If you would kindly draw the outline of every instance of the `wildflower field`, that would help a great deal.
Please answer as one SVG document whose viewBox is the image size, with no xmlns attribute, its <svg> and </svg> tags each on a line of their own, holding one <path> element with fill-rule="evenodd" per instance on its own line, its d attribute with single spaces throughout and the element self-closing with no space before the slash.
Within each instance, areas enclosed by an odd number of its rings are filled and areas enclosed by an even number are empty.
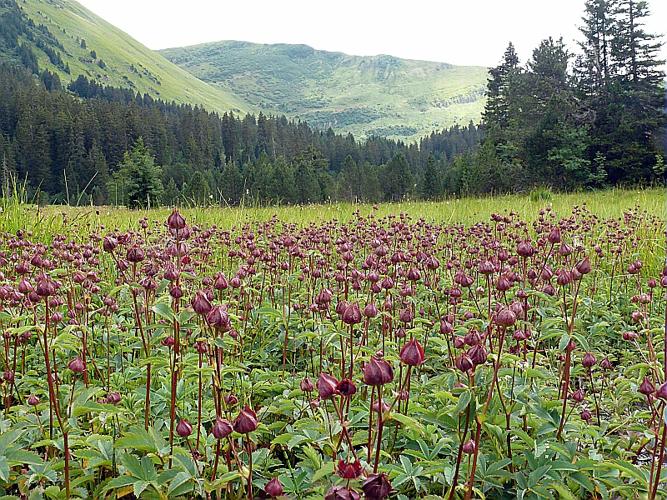
<svg viewBox="0 0 667 500">
<path fill-rule="evenodd" d="M 40 208 L 4 200 L 0 233 L 0 498 L 324 498 L 328 499 L 441 498 L 658 498 L 667 495 L 667 467 L 663 466 L 667 439 L 667 270 L 665 266 L 665 193 L 660 189 L 551 196 L 541 201 L 519 196 L 373 206 L 338 205 L 255 209 L 227 208 L 139 211 L 104 208 Z"/>
</svg>

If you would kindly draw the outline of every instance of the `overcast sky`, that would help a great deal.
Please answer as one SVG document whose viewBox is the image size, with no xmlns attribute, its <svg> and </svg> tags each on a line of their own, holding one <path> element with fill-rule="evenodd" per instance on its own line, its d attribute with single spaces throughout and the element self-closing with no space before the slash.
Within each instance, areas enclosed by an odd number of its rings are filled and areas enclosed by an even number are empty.
<svg viewBox="0 0 667 500">
<path fill-rule="evenodd" d="M 217 40 L 240 40 L 264 43 L 304 43 L 319 49 L 344 52 L 356 55 L 390 54 L 398 57 L 446 62 L 462 65 L 496 66 L 509 40 L 515 43 L 523 62 L 542 38 L 562 36 L 573 50 L 583 9 L 584 0 L 339 0 L 331 1 L 307 0 L 78 0 L 84 5 L 152 49 L 189 45 Z M 653 14 L 646 26 L 652 33 L 667 32 L 667 0 L 648 0 Z M 663 47 L 662 58 L 667 59 L 667 48 Z"/>
</svg>

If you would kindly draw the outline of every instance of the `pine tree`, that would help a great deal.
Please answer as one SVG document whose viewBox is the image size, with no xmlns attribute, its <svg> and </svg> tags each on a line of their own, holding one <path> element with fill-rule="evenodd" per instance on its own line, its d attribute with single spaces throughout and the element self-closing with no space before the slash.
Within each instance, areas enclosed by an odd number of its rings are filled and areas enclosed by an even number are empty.
<svg viewBox="0 0 667 500">
<path fill-rule="evenodd" d="M 489 78 L 487 86 L 487 101 L 483 115 L 483 120 L 486 125 L 490 127 L 496 126 L 502 127 L 508 124 L 511 95 L 511 88 L 514 81 L 520 73 L 519 63 L 519 59 L 513 44 L 510 42 L 504 54 L 501 64 L 489 71 Z"/>
<path fill-rule="evenodd" d="M 591 97 L 597 94 L 608 84 L 610 73 L 610 61 L 611 41 L 613 37 L 613 23 L 610 0 L 586 0 L 585 7 L 585 14 L 582 20 L 584 24 L 579 29 L 585 39 L 579 44 L 583 54 L 577 62 L 577 72 L 581 88 Z"/>
<path fill-rule="evenodd" d="M 120 195 L 119 201 L 126 204 L 131 208 L 155 206 L 159 205 L 163 191 L 161 167 L 155 165 L 154 158 L 147 149 L 141 136 L 129 152 L 125 153 L 123 160 L 114 174 L 109 187 L 110 194 L 116 193 Z"/>
<path fill-rule="evenodd" d="M 427 199 L 434 199 L 442 194 L 442 182 L 439 169 L 438 170 L 434 156 L 429 156 L 424 174 L 422 190 L 422 196 Z"/>
<path fill-rule="evenodd" d="M 646 1 L 626 0 L 618 0 L 613 13 L 615 20 L 611 56 L 616 97 L 622 106 L 617 106 L 613 115 L 616 119 L 612 142 L 609 148 L 609 164 L 613 172 L 623 180 L 636 181 L 653 177 L 652 167 L 659 145 L 659 134 L 665 122 L 663 84 L 665 74 L 662 68 L 664 61 L 658 59 L 658 54 L 662 44 L 658 42 L 658 37 L 645 31 L 644 22 L 649 13 Z"/>
<path fill-rule="evenodd" d="M 410 193 L 414 185 L 413 177 L 406 159 L 404 155 L 400 154 L 394 157 L 384 168 L 381 176 L 381 180 L 384 190 L 384 197 L 386 201 L 399 201 Z"/>
</svg>

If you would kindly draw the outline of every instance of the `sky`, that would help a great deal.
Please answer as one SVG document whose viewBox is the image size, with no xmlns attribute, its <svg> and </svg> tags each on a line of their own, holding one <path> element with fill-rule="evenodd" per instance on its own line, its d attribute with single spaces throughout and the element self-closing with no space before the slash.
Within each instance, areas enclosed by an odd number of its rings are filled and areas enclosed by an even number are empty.
<svg viewBox="0 0 667 500">
<path fill-rule="evenodd" d="M 583 9 L 584 0 L 338 0 L 325 2 L 321 0 L 165 0 L 78 0 L 82 4 L 152 49 L 182 46 L 221 40 L 239 40 L 263 43 L 303 43 L 322 50 L 339 51 L 355 55 L 389 54 L 397 57 L 445 62 L 461 65 L 496 66 L 508 42 L 513 41 L 522 60 L 526 60 L 542 39 L 548 36 L 563 37 L 567 45 L 574 51 Z M 652 15 L 647 24 L 647 31 L 655 33 L 667 33 L 667 0 L 648 0 Z M 667 60 L 667 47 L 663 47 L 661 58 Z"/>
</svg>

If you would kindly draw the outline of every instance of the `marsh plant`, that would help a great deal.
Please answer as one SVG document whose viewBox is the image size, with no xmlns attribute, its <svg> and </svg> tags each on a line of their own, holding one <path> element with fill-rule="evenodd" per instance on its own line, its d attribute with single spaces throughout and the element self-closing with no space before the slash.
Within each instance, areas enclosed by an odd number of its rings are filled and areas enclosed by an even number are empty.
<svg viewBox="0 0 667 500">
<path fill-rule="evenodd" d="M 662 269 L 665 224 L 647 213 L 630 209 L 619 219 L 602 219 L 580 206 L 561 218 L 547 207 L 529 224 L 510 211 L 469 226 L 433 224 L 406 216 L 357 215 L 353 220 L 300 226 L 275 219 L 227 230 L 192 225 L 176 210 L 163 221 L 139 220 L 132 231 L 106 230 L 55 237 L 48 243 L 33 241 L 27 232 L 0 235 L 0 401 L 0 493 L 10 498 L 123 498 L 365 498 L 607 498 L 664 496 L 667 392 L 667 269 Z"/>
</svg>

